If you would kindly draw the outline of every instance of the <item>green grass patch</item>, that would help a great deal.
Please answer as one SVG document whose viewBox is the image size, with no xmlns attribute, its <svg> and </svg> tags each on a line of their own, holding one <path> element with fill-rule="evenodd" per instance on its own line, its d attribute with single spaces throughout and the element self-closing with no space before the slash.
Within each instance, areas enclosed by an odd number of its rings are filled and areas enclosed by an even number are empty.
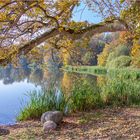
<svg viewBox="0 0 140 140">
<path fill-rule="evenodd" d="M 101 75 L 105 75 L 107 73 L 107 69 L 105 67 L 97 66 L 68 66 L 70 65 L 66 66 L 62 68 L 64 71 L 71 72 L 81 73 L 86 74 Z"/>
<path fill-rule="evenodd" d="M 101 76 L 99 75 L 104 76 L 102 75 L 107 76 L 116 78 L 117 77 L 127 79 L 140 79 L 140 71 L 139 69 L 125 68 L 110 68 L 98 66 L 66 66 L 62 69 L 67 72 L 74 72 L 84 74 L 92 74 L 90 75 Z"/>
<path fill-rule="evenodd" d="M 18 120 L 39 119 L 43 112 L 54 110 L 59 110 L 63 112 L 64 112 L 64 114 L 72 112 L 83 111 L 89 111 L 96 108 L 101 108 L 111 106 L 109 107 L 116 106 L 114 107 L 131 106 L 139 106 L 140 104 L 140 87 L 139 72 L 138 70 L 120 69 L 112 69 L 108 70 L 103 78 L 104 82 L 103 83 L 97 78 L 93 79 L 95 80 L 94 82 L 84 77 L 79 76 L 79 79 L 75 79 L 72 84 L 71 90 L 69 94 L 67 94 L 63 91 L 58 89 L 58 92 L 54 86 L 47 90 L 33 91 L 29 93 L 28 94 L 30 100 L 28 104 L 21 111 L 21 112 L 17 118 Z M 98 67 L 94 67 L 93 71 L 98 73 L 99 69 L 97 70 Z M 102 71 L 103 73 L 105 68 L 103 68 Z"/>
<path fill-rule="evenodd" d="M 48 90 L 43 90 L 37 91 L 35 90 L 28 93 L 27 94 L 30 100 L 28 104 L 22 109 L 18 117 L 17 116 L 17 120 L 21 121 L 22 120 L 36 119 L 40 118 L 40 117 L 44 112 L 52 110 L 57 110 L 61 111 L 65 113 L 67 113 L 68 105 L 68 97 L 67 97 L 60 91 L 56 92 L 55 89 L 56 88 L 52 88 Z"/>
</svg>

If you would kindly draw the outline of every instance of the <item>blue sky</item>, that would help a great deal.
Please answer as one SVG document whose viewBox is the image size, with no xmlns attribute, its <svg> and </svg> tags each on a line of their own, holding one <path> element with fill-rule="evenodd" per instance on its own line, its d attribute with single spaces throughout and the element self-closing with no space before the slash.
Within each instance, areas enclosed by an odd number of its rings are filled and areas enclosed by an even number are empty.
<svg viewBox="0 0 140 140">
<path fill-rule="evenodd" d="M 91 23 L 97 23 L 101 21 L 101 17 L 100 19 L 97 15 L 94 14 L 92 10 L 89 10 L 87 6 L 83 3 L 81 3 L 80 6 L 79 6 L 74 9 L 73 16 L 73 20 L 78 21 L 87 21 Z"/>
</svg>

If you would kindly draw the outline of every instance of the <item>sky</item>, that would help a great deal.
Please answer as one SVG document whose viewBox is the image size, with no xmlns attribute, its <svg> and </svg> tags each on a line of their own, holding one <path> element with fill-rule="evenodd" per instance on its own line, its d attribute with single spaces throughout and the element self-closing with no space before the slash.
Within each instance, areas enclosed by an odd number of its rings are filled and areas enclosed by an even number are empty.
<svg viewBox="0 0 140 140">
<path fill-rule="evenodd" d="M 80 6 L 79 6 L 74 9 L 73 16 L 73 20 L 76 21 L 88 21 L 90 23 L 97 23 L 101 21 L 101 17 L 100 19 L 99 16 L 95 15 L 92 10 L 89 10 L 87 6 L 83 3 L 81 3 Z"/>
</svg>

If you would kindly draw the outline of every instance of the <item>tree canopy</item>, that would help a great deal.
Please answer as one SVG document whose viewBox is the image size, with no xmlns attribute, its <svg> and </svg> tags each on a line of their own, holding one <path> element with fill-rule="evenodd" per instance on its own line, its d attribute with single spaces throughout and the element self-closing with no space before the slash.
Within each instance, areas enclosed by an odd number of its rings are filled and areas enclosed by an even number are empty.
<svg viewBox="0 0 140 140">
<path fill-rule="evenodd" d="M 1 63 L 9 61 L 12 57 L 17 55 L 26 54 L 34 48 L 49 39 L 54 38 L 59 36 L 64 37 L 64 36 L 70 39 L 75 40 L 83 38 L 94 35 L 98 33 L 107 32 L 126 31 L 131 32 L 132 37 L 139 37 L 140 27 L 139 21 L 140 17 L 140 8 L 138 0 L 131 1 L 127 0 L 114 0 L 116 1 L 108 0 L 49 0 L 2 0 L 0 3 L 0 47 L 0 61 Z M 75 7 L 79 6 L 79 4 L 83 2 L 95 13 L 102 17 L 103 21 L 97 24 L 85 22 L 78 22 L 72 21 L 72 17 Z"/>
</svg>

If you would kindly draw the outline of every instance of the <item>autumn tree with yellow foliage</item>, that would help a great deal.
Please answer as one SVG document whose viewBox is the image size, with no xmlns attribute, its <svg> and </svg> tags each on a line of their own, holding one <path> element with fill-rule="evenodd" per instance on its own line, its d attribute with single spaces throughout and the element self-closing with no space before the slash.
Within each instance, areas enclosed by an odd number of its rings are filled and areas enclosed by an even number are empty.
<svg viewBox="0 0 140 140">
<path fill-rule="evenodd" d="M 32 49 L 44 42 L 55 37 L 61 36 L 62 38 L 65 37 L 72 40 L 72 41 L 90 36 L 90 37 L 98 33 L 107 32 L 125 31 L 132 32 L 134 37 L 139 38 L 139 0 L 132 1 L 128 1 L 122 0 L 124 1 L 117 0 L 113 1 L 107 0 L 101 1 L 103 0 L 42 0 L 20 0 L 22 1 L 16 0 L 0 0 L 0 23 L 1 21 L 0 28 L 0 63 L 5 63 L 11 61 L 11 59 L 15 58 L 21 55 L 25 55 L 29 53 Z M 83 2 L 94 12 L 92 13 L 97 13 L 102 17 L 103 21 L 97 24 L 90 23 L 86 22 L 76 22 L 71 20 L 74 9 L 76 7 Z"/>
</svg>

